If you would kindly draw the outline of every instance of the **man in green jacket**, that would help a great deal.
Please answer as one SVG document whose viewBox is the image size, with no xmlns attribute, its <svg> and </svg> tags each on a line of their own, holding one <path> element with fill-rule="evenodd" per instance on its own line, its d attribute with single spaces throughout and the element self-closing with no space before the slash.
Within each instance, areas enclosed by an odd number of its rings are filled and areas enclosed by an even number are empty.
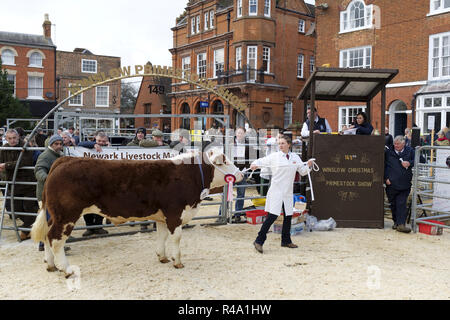
<svg viewBox="0 0 450 320">
<path fill-rule="evenodd" d="M 142 127 L 140 127 L 136 129 L 136 133 L 134 139 L 130 142 L 126 145 L 128 146 L 143 147 L 155 147 L 159 145 L 154 141 L 152 140 L 146 140 L 146 128 Z"/>
<path fill-rule="evenodd" d="M 12 181 L 17 161 L 21 152 L 24 152 L 20 163 L 20 167 L 29 166 L 33 166 L 33 151 L 9 150 L 1 150 L 0 155 L 0 172 L 4 181 Z M 38 209 L 37 204 L 35 200 L 22 200 L 14 199 L 14 212 L 37 213 Z M 16 184 L 14 187 L 14 197 L 26 197 L 35 198 L 35 187 L 31 185 Z M 24 145 L 24 141 L 20 139 L 18 132 L 14 129 L 10 129 L 6 131 L 6 137 L 7 143 L 2 147 L 21 147 Z M 31 170 L 19 168 L 16 177 L 16 182 L 33 182 L 35 181 L 33 173 Z M 24 222 L 21 228 L 31 228 L 31 226 L 35 220 L 34 216 L 19 215 L 18 217 Z M 19 233 L 21 240 L 29 239 L 29 232 L 25 231 L 21 231 Z M 8 185 L 8 196 L 10 196 L 12 185 Z M 7 209 L 10 210 L 10 201 L 8 198 L 7 203 Z"/>
<path fill-rule="evenodd" d="M 37 181 L 36 194 L 39 203 L 42 201 L 42 195 L 45 182 L 52 165 L 59 157 L 63 156 L 63 138 L 58 135 L 54 135 L 49 138 L 49 144 L 46 150 L 41 154 L 39 156 L 36 163 L 34 172 Z"/>
</svg>

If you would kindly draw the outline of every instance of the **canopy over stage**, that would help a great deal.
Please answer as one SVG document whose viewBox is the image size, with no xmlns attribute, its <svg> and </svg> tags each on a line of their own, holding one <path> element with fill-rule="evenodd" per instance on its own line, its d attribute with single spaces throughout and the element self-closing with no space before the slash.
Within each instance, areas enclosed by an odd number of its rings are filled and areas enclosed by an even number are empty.
<svg viewBox="0 0 450 320">
<path fill-rule="evenodd" d="M 310 204 L 311 214 L 320 219 L 327 219 L 332 216 L 337 222 L 338 227 L 384 228 L 384 135 L 378 136 L 369 136 L 313 134 L 313 120 L 315 116 L 315 100 L 330 101 L 365 102 L 367 107 L 366 112 L 370 120 L 371 103 L 374 97 L 381 92 L 381 128 L 385 128 L 386 86 L 399 72 L 395 69 L 359 69 L 337 68 L 317 68 L 310 77 L 299 94 L 298 99 L 303 100 L 305 107 L 310 102 L 311 109 L 310 118 L 310 139 L 308 147 L 308 158 L 314 157 L 321 170 L 312 174 L 312 178 L 315 201 Z M 306 107 L 304 112 L 306 117 Z"/>
</svg>

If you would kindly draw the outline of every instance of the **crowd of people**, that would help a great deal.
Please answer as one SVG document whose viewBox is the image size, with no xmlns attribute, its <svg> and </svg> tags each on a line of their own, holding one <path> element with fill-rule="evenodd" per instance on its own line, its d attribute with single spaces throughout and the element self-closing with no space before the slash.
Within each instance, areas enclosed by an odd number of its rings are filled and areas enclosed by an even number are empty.
<svg viewBox="0 0 450 320">
<path fill-rule="evenodd" d="M 261 169 L 261 178 L 267 179 L 271 178 L 271 184 L 267 193 L 266 210 L 269 214 L 254 243 L 256 250 L 261 253 L 268 229 L 282 211 L 285 215 L 282 236 L 282 245 L 291 248 L 298 247 L 292 243 L 289 235 L 290 225 L 289 221 L 292 214 L 292 201 L 286 201 L 293 194 L 292 186 L 297 173 L 304 175 L 310 170 L 311 162 L 302 162 L 296 154 L 291 152 L 292 142 L 291 137 L 281 134 L 267 138 L 266 153 L 253 153 L 260 157 L 256 160 L 250 156 L 252 145 L 249 141 L 249 135 L 253 129 L 246 127 L 236 127 L 232 151 L 233 160 L 239 169 Z M 34 172 L 27 170 L 19 170 L 15 181 L 28 182 L 37 181 L 37 186 L 16 184 L 14 191 L 15 197 L 36 197 L 39 203 L 42 199 L 42 194 L 44 183 L 52 165 L 56 159 L 63 156 L 63 147 L 78 146 L 88 148 L 101 152 L 103 147 L 111 146 L 110 139 L 105 131 L 100 130 L 96 132 L 92 140 L 81 141 L 79 131 L 71 127 L 66 130 L 60 127 L 54 135 L 50 130 L 46 135 L 42 129 L 38 129 L 32 140 L 28 141 L 24 130 L 20 128 L 9 129 L 3 134 L 0 129 L 4 147 L 22 147 L 25 142 L 30 146 L 45 147 L 44 152 L 26 150 L 21 160 L 22 166 L 35 166 Z M 411 146 L 411 129 L 407 128 L 404 135 L 393 137 L 389 134 L 389 130 L 385 127 L 385 178 L 386 194 L 391 206 L 394 229 L 401 232 L 411 232 L 405 225 L 407 215 L 406 204 L 411 189 L 412 169 L 414 162 L 414 150 Z M 150 139 L 144 126 L 135 130 L 134 137 L 122 145 L 133 147 L 148 148 L 164 147 L 176 149 L 183 153 L 184 148 L 192 145 L 191 136 L 187 130 L 178 130 L 177 134 L 172 136 L 172 140 L 163 138 L 167 130 L 152 129 Z M 0 171 L 5 181 L 12 181 L 15 166 L 21 150 L 6 150 L 0 150 Z M 343 127 L 339 134 L 369 135 L 374 134 L 374 129 L 364 112 L 359 112 L 352 124 Z M 103 220 L 102 216 L 93 213 L 84 215 L 85 224 L 89 227 L 82 236 L 100 235 L 109 233 L 102 228 Z M 236 185 L 237 197 L 235 202 L 233 222 L 239 221 L 244 211 L 244 200 L 247 181 L 245 179 Z M 15 212 L 38 212 L 38 202 L 15 199 L 13 203 Z M 331 133 L 331 128 L 327 120 L 316 113 L 312 130 L 313 134 Z M 450 133 L 447 127 L 437 133 L 435 145 L 450 146 Z M 221 129 L 214 125 L 206 132 L 204 137 L 207 143 L 211 143 L 222 134 Z M 301 137 L 307 140 L 310 134 L 310 109 L 307 109 L 307 119 L 302 126 Z M 272 161 L 298 164 L 294 170 L 272 168 Z M 18 215 L 22 222 L 21 228 L 30 228 L 34 220 L 34 216 Z M 23 241 L 29 238 L 29 233 L 21 230 L 20 237 Z M 6 208 L 10 212 L 11 202 L 7 201 Z M 141 229 L 147 229 L 147 224 L 142 224 Z M 8 196 L 12 192 L 8 189 Z"/>
</svg>

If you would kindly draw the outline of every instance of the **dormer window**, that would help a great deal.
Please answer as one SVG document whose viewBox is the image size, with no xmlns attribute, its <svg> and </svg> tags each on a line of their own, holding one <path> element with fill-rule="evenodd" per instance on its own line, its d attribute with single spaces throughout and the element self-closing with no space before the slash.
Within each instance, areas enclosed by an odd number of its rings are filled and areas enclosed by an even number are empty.
<svg viewBox="0 0 450 320">
<path fill-rule="evenodd" d="M 363 1 L 359 0 L 353 0 L 348 6 L 346 10 L 340 13 L 340 32 L 350 32 L 363 29 L 368 29 L 372 27 L 373 9 L 373 5 L 365 5 Z"/>
</svg>

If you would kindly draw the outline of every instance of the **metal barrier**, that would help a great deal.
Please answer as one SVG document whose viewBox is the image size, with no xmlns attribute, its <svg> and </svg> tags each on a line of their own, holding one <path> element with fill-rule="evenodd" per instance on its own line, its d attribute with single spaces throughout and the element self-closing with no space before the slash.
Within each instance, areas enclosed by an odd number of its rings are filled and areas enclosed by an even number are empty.
<svg viewBox="0 0 450 320">
<path fill-rule="evenodd" d="M 411 214 L 411 226 L 413 231 L 417 233 L 417 228 L 419 224 L 423 224 L 428 225 L 446 228 L 450 228 L 450 226 L 440 224 L 427 221 L 427 220 L 444 221 L 450 219 L 450 192 L 443 194 L 436 194 L 437 189 L 443 185 L 450 185 L 450 168 L 440 163 L 436 163 L 436 159 L 432 158 L 428 163 L 420 163 L 421 154 L 431 150 L 437 151 L 441 150 L 450 152 L 450 147 L 428 146 L 416 147 L 415 160 L 415 167 L 413 179 Z M 443 199 L 448 200 L 446 209 L 437 209 L 434 205 L 437 199 Z M 442 174 L 436 175 L 436 169 L 443 169 Z M 418 218 L 418 211 L 422 212 Z M 427 213 L 431 213 L 427 217 Z"/>
</svg>

